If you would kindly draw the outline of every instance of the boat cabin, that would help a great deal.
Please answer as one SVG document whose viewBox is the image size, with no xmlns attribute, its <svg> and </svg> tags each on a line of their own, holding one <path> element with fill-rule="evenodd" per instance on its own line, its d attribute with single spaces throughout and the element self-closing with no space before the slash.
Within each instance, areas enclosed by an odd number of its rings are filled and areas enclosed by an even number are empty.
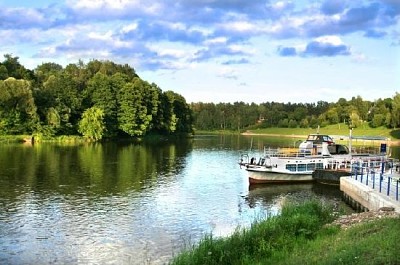
<svg viewBox="0 0 400 265">
<path fill-rule="evenodd" d="M 349 148 L 347 146 L 339 144 L 332 144 L 327 146 L 329 153 L 329 154 L 333 155 L 342 154 L 349 154 Z"/>
<path fill-rule="evenodd" d="M 332 137 L 328 135 L 316 134 L 311 134 L 307 136 L 306 142 L 312 142 L 314 144 L 323 144 L 321 143 L 325 142 L 329 144 L 333 144 L 334 142 Z"/>
</svg>

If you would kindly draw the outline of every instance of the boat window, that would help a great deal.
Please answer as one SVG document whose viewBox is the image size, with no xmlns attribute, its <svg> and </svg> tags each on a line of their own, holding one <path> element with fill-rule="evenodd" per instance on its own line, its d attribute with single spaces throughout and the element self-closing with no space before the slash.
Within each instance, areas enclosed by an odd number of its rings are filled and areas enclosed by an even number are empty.
<svg viewBox="0 0 400 265">
<path fill-rule="evenodd" d="M 307 164 L 307 171 L 313 171 L 315 168 L 315 163 L 311 163 Z"/>
<path fill-rule="evenodd" d="M 296 165 L 294 164 L 287 164 L 286 167 L 287 170 L 295 172 L 296 170 Z"/>
<path fill-rule="evenodd" d="M 309 135 L 307 139 L 307 141 L 316 141 L 318 137 L 318 135 Z"/>
<path fill-rule="evenodd" d="M 341 154 L 348 154 L 349 152 L 349 150 L 347 146 L 342 145 L 338 145 L 337 151 L 339 151 L 336 153 Z"/>
<path fill-rule="evenodd" d="M 323 169 L 323 163 L 316 163 L 316 169 Z"/>
<path fill-rule="evenodd" d="M 307 165 L 305 164 L 298 164 L 298 171 L 306 171 L 307 169 Z"/>
</svg>

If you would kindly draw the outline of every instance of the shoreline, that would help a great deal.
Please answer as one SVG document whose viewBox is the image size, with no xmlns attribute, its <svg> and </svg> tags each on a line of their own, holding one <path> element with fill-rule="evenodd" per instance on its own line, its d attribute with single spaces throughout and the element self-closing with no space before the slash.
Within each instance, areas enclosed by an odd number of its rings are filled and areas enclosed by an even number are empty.
<svg viewBox="0 0 400 265">
<path fill-rule="evenodd" d="M 246 136 L 265 136 L 276 137 L 297 138 L 301 138 L 306 139 L 307 137 L 307 135 L 285 134 L 269 134 L 261 133 L 243 132 L 245 133 L 241 133 L 241 135 Z M 390 140 L 390 137 L 388 141 L 387 139 L 386 141 L 389 145 L 390 146 L 400 146 L 400 140 Z M 373 142 L 378 140 L 361 140 L 364 141 L 371 141 Z"/>
</svg>

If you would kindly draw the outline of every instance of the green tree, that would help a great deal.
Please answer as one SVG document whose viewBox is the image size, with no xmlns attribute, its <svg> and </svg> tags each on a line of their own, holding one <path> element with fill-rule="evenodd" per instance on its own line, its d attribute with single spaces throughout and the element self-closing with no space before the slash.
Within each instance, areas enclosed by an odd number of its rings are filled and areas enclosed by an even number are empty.
<svg viewBox="0 0 400 265">
<path fill-rule="evenodd" d="M 373 126 L 374 128 L 379 127 L 383 125 L 385 121 L 385 116 L 382 114 L 375 114 L 370 124 L 372 128 Z"/>
<path fill-rule="evenodd" d="M 9 77 L 8 75 L 8 71 L 6 67 L 0 63 L 0 80 L 4 80 L 8 78 Z"/>
<path fill-rule="evenodd" d="M 12 54 L 5 54 L 4 56 L 5 60 L 1 63 L 7 70 L 7 77 L 13 77 L 16 79 L 34 80 L 34 75 L 33 71 L 30 70 L 25 68 L 24 66 L 19 63 L 19 57 L 13 57 Z M 4 78 L 4 74 L 3 72 L 3 76 Z M 5 69 L 1 70 L 4 71 L 4 70 Z"/>
<path fill-rule="evenodd" d="M 176 127 L 176 133 L 193 133 L 193 116 L 192 111 L 190 107 L 186 102 L 184 97 L 176 93 L 171 91 L 167 91 L 166 94 L 168 98 L 170 106 L 173 106 L 170 108 L 171 112 L 169 114 L 169 126 L 172 133 L 171 128 Z"/>
<path fill-rule="evenodd" d="M 119 109 L 118 114 L 119 128 L 124 132 L 131 136 L 143 136 L 148 131 L 153 117 L 152 114 L 152 110 L 148 110 L 147 102 L 145 100 L 146 94 L 146 90 L 148 87 L 148 83 L 144 81 L 139 78 L 134 78 L 133 82 L 130 82 L 124 85 L 124 86 L 120 91 L 118 95 Z"/>
<path fill-rule="evenodd" d="M 32 93 L 30 82 L 25 80 L 16 80 L 13 76 L 4 81 L 0 79 L 0 118 L 2 121 L 0 130 L 4 133 L 14 134 L 21 133 L 32 133 L 38 122 L 36 114 L 36 107 Z"/>
<path fill-rule="evenodd" d="M 326 120 L 331 124 L 335 124 L 339 123 L 339 118 L 338 111 L 336 107 L 331 107 L 331 109 L 330 107 L 326 113 Z"/>
<path fill-rule="evenodd" d="M 59 74 L 63 71 L 63 67 L 61 65 L 54 63 L 47 62 L 49 63 L 43 63 L 35 68 L 34 72 L 36 76 L 36 80 L 37 80 L 39 86 L 46 82 L 47 80 L 50 76 Z"/>
<path fill-rule="evenodd" d="M 400 125 L 400 94 L 396 92 L 395 96 L 393 97 L 392 106 L 391 123 L 392 127 L 394 128 L 398 128 Z"/>
<path fill-rule="evenodd" d="M 88 109 L 83 113 L 82 118 L 79 123 L 78 130 L 83 136 L 91 140 L 97 141 L 102 139 L 104 135 L 104 132 L 106 128 L 104 122 L 104 112 L 101 108 L 93 107 Z"/>
<path fill-rule="evenodd" d="M 46 120 L 49 108 L 54 108 L 60 117 L 60 125 L 57 134 L 76 134 L 76 127 L 82 112 L 82 97 L 78 85 L 70 75 L 64 73 L 49 76 L 46 82 L 44 82 L 43 87 L 37 93 L 41 103 L 39 104 L 41 111 L 40 115 L 42 120 Z"/>
<path fill-rule="evenodd" d="M 105 118 L 105 122 L 107 130 L 106 136 L 111 137 L 116 136 L 118 131 L 118 103 L 117 96 L 119 92 L 126 83 L 126 77 L 120 74 L 116 74 L 112 76 L 108 76 L 100 72 L 98 72 L 89 80 L 88 85 L 84 93 L 87 100 L 89 102 L 88 105 L 98 107 L 104 111 Z"/>
</svg>

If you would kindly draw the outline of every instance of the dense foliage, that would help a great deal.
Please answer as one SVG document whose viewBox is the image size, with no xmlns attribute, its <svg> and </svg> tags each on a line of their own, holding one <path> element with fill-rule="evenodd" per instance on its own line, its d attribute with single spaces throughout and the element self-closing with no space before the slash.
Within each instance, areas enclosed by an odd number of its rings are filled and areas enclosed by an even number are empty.
<svg viewBox="0 0 400 265">
<path fill-rule="evenodd" d="M 367 121 L 372 128 L 380 127 L 395 128 L 400 127 L 400 94 L 396 92 L 393 98 L 379 99 L 372 102 L 364 100 L 359 96 L 348 100 L 341 98 L 335 103 L 320 101 L 316 103 L 286 103 L 268 102 L 259 104 L 239 102 L 231 103 L 195 103 L 187 104 L 184 97 L 171 91 L 163 92 L 156 84 L 143 81 L 128 64 L 121 65 L 108 61 L 93 60 L 85 64 L 81 61 L 75 64 L 70 64 L 65 67 L 54 63 L 43 63 L 31 71 L 19 63 L 18 57 L 6 54 L 0 65 L 0 134 L 40 134 L 46 136 L 81 134 L 92 140 L 122 136 L 140 137 L 152 133 L 164 134 L 191 133 L 193 125 L 198 130 L 234 130 L 239 131 L 245 129 L 277 127 L 286 128 L 313 128 L 345 122 L 354 129 Z"/>
<path fill-rule="evenodd" d="M 356 128 L 361 125 L 363 121 L 367 121 L 371 127 L 375 128 L 385 126 L 388 128 L 398 128 L 400 125 L 400 94 L 396 93 L 393 98 L 379 99 L 373 102 L 363 100 L 360 96 L 354 97 L 349 101 L 341 97 L 336 103 L 331 103 L 320 101 L 315 104 L 305 103 L 284 103 L 270 102 L 258 104 L 253 103 L 249 104 L 241 102 L 216 104 L 212 103 L 192 103 L 191 106 L 194 112 L 195 122 L 195 128 L 199 130 L 241 130 L 245 128 L 266 128 L 270 127 L 293 128 L 310 128 L 323 127 L 330 124 L 345 123 L 349 125 L 349 127 Z"/>
<path fill-rule="evenodd" d="M 193 114 L 190 107 L 182 96 L 171 91 L 163 92 L 156 84 L 147 82 L 141 79 L 129 65 L 121 65 L 108 61 L 93 60 L 86 64 L 80 61 L 76 64 L 69 64 L 64 68 L 60 65 L 53 63 L 43 63 L 32 70 L 27 69 L 19 63 L 18 58 L 7 54 L 4 61 L 0 63 L 0 134 L 38 134 L 46 136 L 65 135 L 75 135 L 79 133 L 91 140 L 99 140 L 105 137 L 127 136 L 134 137 L 139 137 L 152 133 L 164 134 L 187 133 L 192 133 Z"/>
</svg>

